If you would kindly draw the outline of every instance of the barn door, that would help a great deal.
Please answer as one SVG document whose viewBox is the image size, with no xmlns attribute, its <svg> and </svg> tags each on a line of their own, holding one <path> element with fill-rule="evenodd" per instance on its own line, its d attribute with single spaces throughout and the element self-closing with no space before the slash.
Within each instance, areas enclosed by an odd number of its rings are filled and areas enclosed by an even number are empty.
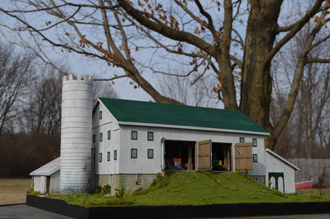
<svg viewBox="0 0 330 219">
<path fill-rule="evenodd" d="M 212 146 L 212 141 L 210 140 L 206 140 L 202 141 L 199 141 L 197 147 L 197 169 L 200 170 L 212 170 L 211 154 Z"/>
<path fill-rule="evenodd" d="M 235 171 L 241 172 L 246 170 L 251 171 L 252 171 L 252 165 L 253 167 L 252 158 L 252 143 L 236 143 L 235 146 Z"/>
<path fill-rule="evenodd" d="M 50 193 L 50 176 L 47 176 L 47 182 L 46 193 Z"/>
<path fill-rule="evenodd" d="M 278 172 L 269 172 L 268 175 L 269 181 L 273 182 L 272 183 L 270 188 L 274 188 L 275 186 L 276 190 L 283 192 L 284 194 L 285 192 L 285 188 L 284 177 L 284 173 Z"/>
</svg>

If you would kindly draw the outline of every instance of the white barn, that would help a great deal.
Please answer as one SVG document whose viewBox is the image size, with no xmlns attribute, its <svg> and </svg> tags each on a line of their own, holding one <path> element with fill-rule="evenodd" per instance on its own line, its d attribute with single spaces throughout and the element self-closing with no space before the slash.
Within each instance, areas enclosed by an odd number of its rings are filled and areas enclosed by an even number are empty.
<svg viewBox="0 0 330 219">
<path fill-rule="evenodd" d="M 140 188 L 149 187 L 158 172 L 168 169 L 172 169 L 179 161 L 183 170 L 198 170 L 249 171 L 248 174 L 263 185 L 268 185 L 264 140 L 265 135 L 269 135 L 269 133 L 240 112 L 226 110 L 157 103 L 114 99 L 100 98 L 93 111 L 93 145 L 95 160 L 95 183 L 99 185 L 110 184 L 113 188 L 126 187 L 130 192 Z M 221 167 L 214 167 L 219 161 L 223 163 Z"/>
<path fill-rule="evenodd" d="M 82 192 L 86 193 L 93 191 L 96 185 L 111 185 L 113 195 L 116 188 L 126 188 L 127 193 L 143 188 L 149 187 L 158 174 L 163 171 L 173 169 L 186 171 L 199 170 L 212 170 L 248 172 L 256 181 L 264 185 L 268 185 L 268 174 L 274 172 L 283 172 L 285 168 L 293 167 L 289 162 L 276 163 L 279 169 L 273 170 L 267 167 L 267 163 L 272 158 L 266 158 L 270 153 L 276 157 L 274 152 L 266 152 L 264 143 L 264 139 L 268 132 L 243 114 L 236 111 L 148 102 L 103 98 L 99 98 L 94 108 L 91 107 L 92 91 L 92 77 L 75 77 L 71 75 L 63 78 L 62 108 L 61 159 L 58 172 L 60 180 L 60 193 Z M 285 192 L 293 194 L 294 183 L 294 174 L 286 170 L 285 175 L 292 175 L 293 180 L 288 180 L 289 185 L 285 185 Z M 48 188 L 51 182 L 43 180 L 37 188 Z M 33 180 L 40 179 L 33 176 Z M 43 193 L 48 191 L 41 189 Z"/>
</svg>

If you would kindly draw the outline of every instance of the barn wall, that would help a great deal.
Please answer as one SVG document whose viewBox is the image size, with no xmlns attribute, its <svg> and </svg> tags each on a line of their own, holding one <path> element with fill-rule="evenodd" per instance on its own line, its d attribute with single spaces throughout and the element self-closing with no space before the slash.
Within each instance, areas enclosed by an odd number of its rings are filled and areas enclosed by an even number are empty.
<svg viewBox="0 0 330 219">
<path fill-rule="evenodd" d="M 268 175 L 269 172 L 279 172 L 284 173 L 284 177 L 285 193 L 292 194 L 290 193 L 295 193 L 295 181 L 294 168 L 285 163 L 279 159 L 270 154 L 266 152 L 266 164 L 267 168 L 266 179 L 267 184 L 269 180 Z"/>
<path fill-rule="evenodd" d="M 42 195 L 46 194 L 47 184 L 47 177 L 45 176 L 33 176 L 34 187 L 34 191 L 39 191 L 41 195 Z"/>
<path fill-rule="evenodd" d="M 125 174 L 155 174 L 161 171 L 161 165 L 163 153 L 161 147 L 161 140 L 163 137 L 167 140 L 199 141 L 211 139 L 212 142 L 225 143 L 230 143 L 232 144 L 239 143 L 239 138 L 244 137 L 246 142 L 251 142 L 253 138 L 257 138 L 257 142 L 258 146 L 252 148 L 252 154 L 258 154 L 258 162 L 253 164 L 253 170 L 248 174 L 253 175 L 265 175 L 265 171 L 264 136 L 253 135 L 249 134 L 241 134 L 206 131 L 194 130 L 189 130 L 165 128 L 131 126 L 121 125 L 121 148 L 119 160 L 120 164 L 120 168 L 119 172 Z M 138 155 L 137 159 L 131 158 L 131 148 L 138 148 Z M 147 159 L 147 149 L 154 149 L 154 159 Z M 131 131 L 138 131 L 138 140 L 131 140 Z M 154 141 L 147 141 L 147 132 L 154 132 Z M 231 150 L 234 158 L 234 152 L 233 148 Z M 236 164 L 233 160 L 233 166 Z"/>
<path fill-rule="evenodd" d="M 120 129 L 118 124 L 116 120 L 112 115 L 106 108 L 101 102 L 95 111 L 93 115 L 93 129 L 92 134 L 95 135 L 95 143 L 92 143 L 92 145 L 95 149 L 95 175 L 114 173 L 119 173 L 119 164 L 118 159 L 114 161 L 114 150 L 117 150 L 117 154 L 120 154 Z M 109 141 L 107 137 L 108 131 L 109 129 L 111 132 L 111 138 Z M 110 161 L 107 160 L 107 153 L 110 152 Z M 102 112 L 102 119 L 99 118 L 99 113 L 100 109 Z M 103 138 L 100 143 L 100 133 L 103 133 Z M 100 163 L 99 158 L 101 152 L 102 154 L 102 160 Z"/>
<path fill-rule="evenodd" d="M 57 171 L 50 176 L 50 184 L 49 193 L 60 193 L 60 170 Z"/>
</svg>

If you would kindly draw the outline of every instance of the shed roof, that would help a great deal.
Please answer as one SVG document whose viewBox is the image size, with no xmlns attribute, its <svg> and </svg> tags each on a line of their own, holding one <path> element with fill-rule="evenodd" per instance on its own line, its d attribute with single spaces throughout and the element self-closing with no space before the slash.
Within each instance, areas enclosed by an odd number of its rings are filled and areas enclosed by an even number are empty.
<svg viewBox="0 0 330 219">
<path fill-rule="evenodd" d="M 296 170 L 300 170 L 299 168 L 287 160 L 282 157 L 271 150 L 270 149 L 266 149 L 266 153 L 267 152 L 280 160 L 290 166 Z"/>
<path fill-rule="evenodd" d="M 146 125 L 164 127 L 198 129 L 204 129 L 218 131 L 259 134 L 262 135 L 269 135 L 269 132 L 264 129 L 242 113 L 238 111 L 227 110 L 210 108 L 171 104 L 127 100 L 106 98 L 98 98 L 117 120 L 119 124 L 130 125 Z"/>
<path fill-rule="evenodd" d="M 60 156 L 52 161 L 44 165 L 30 173 L 30 176 L 49 176 L 56 172 L 56 171 L 60 170 Z"/>
</svg>

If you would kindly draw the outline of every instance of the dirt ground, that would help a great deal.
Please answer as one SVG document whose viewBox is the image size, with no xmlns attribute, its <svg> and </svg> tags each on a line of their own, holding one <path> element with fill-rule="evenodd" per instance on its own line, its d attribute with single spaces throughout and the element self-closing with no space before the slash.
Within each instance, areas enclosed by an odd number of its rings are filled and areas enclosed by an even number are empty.
<svg viewBox="0 0 330 219">
<path fill-rule="evenodd" d="M 31 187 L 31 179 L 0 179 L 0 205 L 9 204 L 21 203 L 25 203 L 26 201 L 26 197 L 27 191 L 29 191 Z"/>
</svg>

